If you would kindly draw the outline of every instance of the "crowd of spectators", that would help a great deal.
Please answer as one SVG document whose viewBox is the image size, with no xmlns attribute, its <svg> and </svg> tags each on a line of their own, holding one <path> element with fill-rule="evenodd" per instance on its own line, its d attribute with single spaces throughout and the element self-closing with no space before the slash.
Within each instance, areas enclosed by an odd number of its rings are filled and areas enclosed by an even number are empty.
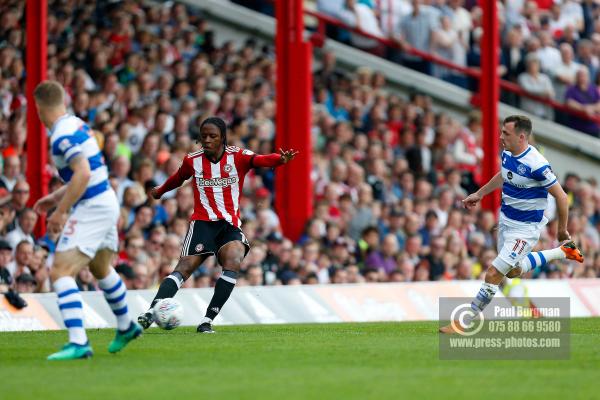
<svg viewBox="0 0 600 400">
<path fill-rule="evenodd" d="M 591 116 L 600 117 L 599 75 L 600 61 L 600 3 L 596 0 L 498 0 L 499 29 L 501 34 L 500 65 L 497 72 L 504 79 L 518 84 L 527 92 L 568 105 Z M 459 66 L 480 67 L 480 42 L 482 35 L 482 0 L 316 0 L 316 7 L 318 11 L 347 25 L 384 38 L 390 38 L 397 42 L 401 50 L 382 49 L 377 41 L 330 26 L 327 32 L 332 36 L 367 51 L 386 56 L 411 68 L 437 77 L 472 90 L 477 90 L 477 81 L 447 68 L 440 68 L 410 53 L 410 49 L 415 49 L 441 57 Z M 581 118 L 571 117 L 565 112 L 553 113 L 551 108 L 536 101 L 524 98 L 503 90 L 502 100 L 542 118 L 551 119 L 596 137 L 600 137 L 600 125 Z"/>
<path fill-rule="evenodd" d="M 252 246 L 237 285 L 257 285 L 377 282 L 402 282 L 480 278 L 496 255 L 496 215 L 491 211 L 461 209 L 460 200 L 481 184 L 477 168 L 482 159 L 480 116 L 474 111 L 465 125 L 445 114 L 433 112 L 431 99 L 417 92 L 405 98 L 386 90 L 385 75 L 363 67 L 351 73 L 338 69 L 334 52 L 325 51 L 314 77 L 313 136 L 314 214 L 301 238 L 295 242 L 282 235 L 277 214 L 272 210 L 274 170 L 255 170 L 247 176 L 240 205 L 244 231 Z M 118 227 L 122 245 L 114 264 L 129 289 L 153 288 L 172 271 L 178 259 L 194 203 L 191 185 L 186 185 L 156 201 L 147 192 L 163 181 L 179 167 L 184 155 L 194 149 L 200 120 L 217 114 L 229 123 L 228 142 L 263 154 L 271 152 L 276 128 L 274 121 L 275 66 L 272 47 L 261 47 L 251 39 L 240 45 L 229 42 L 216 46 L 210 23 L 200 14 L 177 3 L 143 6 L 134 1 L 96 4 L 82 0 L 49 1 L 48 30 L 48 78 L 62 82 L 68 94 L 68 109 L 90 124 L 100 145 L 122 208 Z M 0 128 L 2 168 L 0 172 L 0 289 L 15 285 L 20 292 L 49 291 L 48 277 L 56 236 L 34 237 L 37 214 L 28 208 L 30 188 L 24 178 L 27 147 L 35 144 L 26 142 L 23 1 L 3 1 L 0 29 Z M 555 262 L 532 275 L 537 278 L 600 277 L 600 193 L 597 183 L 571 174 L 562 179 L 572 207 L 568 229 L 586 255 L 585 265 Z M 206 287 L 213 285 L 221 270 L 212 257 L 183 286 Z M 557 246 L 555 212 L 552 201 L 547 213 L 550 221 L 536 249 Z M 76 277 L 81 290 L 97 290 L 96 283 L 87 269 Z M 49 165 L 50 192 L 62 185 L 53 165 Z"/>
</svg>

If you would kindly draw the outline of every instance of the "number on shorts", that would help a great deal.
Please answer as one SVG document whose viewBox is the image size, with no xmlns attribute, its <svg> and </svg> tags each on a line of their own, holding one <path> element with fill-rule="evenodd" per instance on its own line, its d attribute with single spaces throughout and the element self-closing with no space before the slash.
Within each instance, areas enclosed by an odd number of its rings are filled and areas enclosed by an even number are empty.
<svg viewBox="0 0 600 400">
<path fill-rule="evenodd" d="M 72 235 L 75 231 L 75 226 L 77 222 L 77 220 L 69 220 L 68 222 L 67 220 L 67 225 L 64 231 L 64 235 L 67 236 L 68 236 Z"/>
<path fill-rule="evenodd" d="M 521 254 L 525 247 L 527 243 L 523 240 L 521 239 L 517 239 L 515 244 L 513 248 L 513 252 L 518 252 L 518 254 Z M 519 247 L 520 245 L 520 248 L 521 249 L 517 250 Z"/>
</svg>

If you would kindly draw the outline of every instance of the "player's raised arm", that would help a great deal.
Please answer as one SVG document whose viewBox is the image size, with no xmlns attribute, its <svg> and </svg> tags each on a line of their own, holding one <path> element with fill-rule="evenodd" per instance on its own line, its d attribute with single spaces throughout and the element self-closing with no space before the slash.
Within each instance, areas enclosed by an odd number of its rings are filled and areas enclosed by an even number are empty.
<svg viewBox="0 0 600 400">
<path fill-rule="evenodd" d="M 82 154 L 76 156 L 70 161 L 69 166 L 74 173 L 66 188 L 64 193 L 55 210 L 48 220 L 48 229 L 54 233 L 61 231 L 68 217 L 68 214 L 72 207 L 83 194 L 86 190 L 91 174 L 90 164 L 87 158 Z"/>
<path fill-rule="evenodd" d="M 274 153 L 266 155 L 254 155 L 251 160 L 251 167 L 264 167 L 271 168 L 279 166 L 285 164 L 294 159 L 299 152 L 293 149 L 287 150 L 280 149 L 278 153 Z"/>
<path fill-rule="evenodd" d="M 188 179 L 193 175 L 193 168 L 190 168 L 189 163 L 189 159 L 186 155 L 179 169 L 163 183 L 163 185 L 153 188 L 152 188 L 150 192 L 153 198 L 157 199 L 161 198 L 163 194 L 168 192 L 179 187 Z"/>
<path fill-rule="evenodd" d="M 504 182 L 500 171 L 495 176 L 491 178 L 488 182 L 476 192 L 470 195 L 462 200 L 464 206 L 469 209 L 473 207 L 486 195 L 501 187 Z"/>
</svg>

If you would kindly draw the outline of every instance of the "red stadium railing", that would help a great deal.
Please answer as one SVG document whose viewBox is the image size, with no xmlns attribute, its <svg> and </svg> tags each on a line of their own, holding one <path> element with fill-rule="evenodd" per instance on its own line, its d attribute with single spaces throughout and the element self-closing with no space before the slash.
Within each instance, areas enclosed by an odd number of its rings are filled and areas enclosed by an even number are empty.
<svg viewBox="0 0 600 400">
<path fill-rule="evenodd" d="M 405 48 L 393 40 L 371 34 L 355 27 L 350 26 L 335 18 L 310 10 L 305 9 L 304 14 L 317 19 L 318 23 L 317 30 L 311 39 L 316 46 L 321 46 L 324 42 L 326 25 L 332 25 L 377 41 L 383 45 L 403 51 L 444 67 L 478 80 L 481 80 L 481 71 L 477 68 L 461 66 L 433 54 L 425 52 L 412 48 Z M 557 101 L 530 93 L 526 91 L 516 84 L 505 80 L 500 80 L 500 87 L 507 91 L 536 101 L 573 116 L 600 124 L 600 117 L 592 116 Z"/>
</svg>

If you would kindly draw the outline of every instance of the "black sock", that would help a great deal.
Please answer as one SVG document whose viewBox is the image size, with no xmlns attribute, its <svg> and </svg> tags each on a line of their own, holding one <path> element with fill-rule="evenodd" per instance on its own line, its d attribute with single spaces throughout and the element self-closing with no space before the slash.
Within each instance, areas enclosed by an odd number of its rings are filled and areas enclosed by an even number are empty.
<svg viewBox="0 0 600 400">
<path fill-rule="evenodd" d="M 151 308 L 160 300 L 166 298 L 173 298 L 185 280 L 180 272 L 175 271 L 163 280 L 156 295 L 151 304 Z"/>
<path fill-rule="evenodd" d="M 217 281 L 215 285 L 215 291 L 207 309 L 205 317 L 213 320 L 218 314 L 229 297 L 235 286 L 237 276 L 237 272 L 228 270 L 224 270 L 222 276 Z"/>
</svg>

